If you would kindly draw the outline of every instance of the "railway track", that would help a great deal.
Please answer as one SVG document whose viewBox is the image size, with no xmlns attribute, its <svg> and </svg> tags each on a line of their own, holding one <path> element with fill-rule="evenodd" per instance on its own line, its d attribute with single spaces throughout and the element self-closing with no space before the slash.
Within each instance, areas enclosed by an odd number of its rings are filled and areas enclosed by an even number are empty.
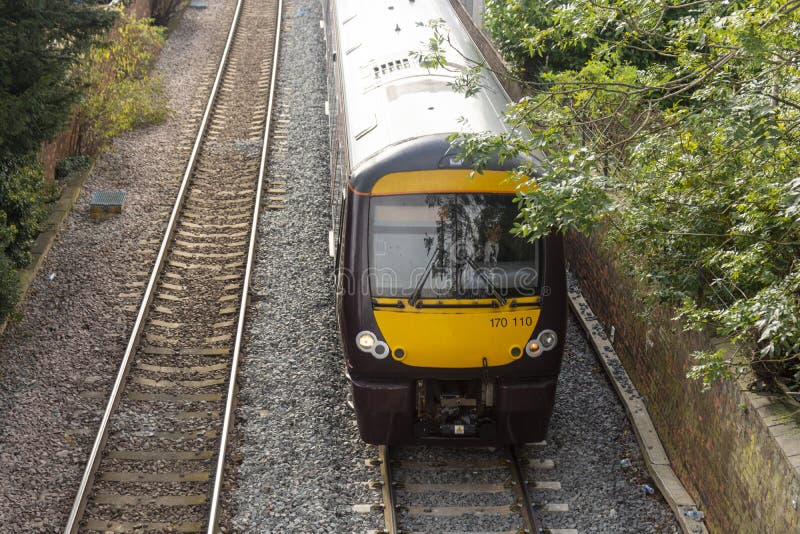
<svg viewBox="0 0 800 534">
<path fill-rule="evenodd" d="M 381 469 L 381 478 L 370 483 L 373 490 L 380 491 L 382 500 L 379 504 L 354 506 L 355 511 L 364 513 L 379 510 L 383 512 L 384 528 L 371 531 L 367 534 L 391 534 L 429 532 L 508 534 L 548 532 L 554 534 L 577 534 L 573 529 L 543 529 L 538 513 L 561 513 L 569 510 L 566 504 L 534 503 L 533 496 L 544 491 L 561 489 L 559 482 L 536 482 L 530 480 L 532 473 L 553 469 L 552 460 L 529 460 L 522 449 L 510 447 L 503 449 L 441 449 L 427 450 L 403 449 L 390 451 L 381 445 L 378 457 L 368 461 L 368 465 Z"/>
<path fill-rule="evenodd" d="M 236 397 L 236 376 L 261 198 L 266 185 L 265 169 L 268 154 L 282 9 L 282 0 L 238 0 L 228 37 L 175 203 L 79 488 L 64 531 L 139 532 L 216 532 L 223 511 L 219 507 L 227 444 Z"/>
</svg>

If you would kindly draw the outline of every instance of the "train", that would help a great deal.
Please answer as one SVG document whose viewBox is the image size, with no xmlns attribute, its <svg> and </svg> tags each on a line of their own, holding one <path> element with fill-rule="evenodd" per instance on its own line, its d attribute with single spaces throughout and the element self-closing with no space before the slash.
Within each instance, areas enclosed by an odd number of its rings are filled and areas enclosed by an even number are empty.
<svg viewBox="0 0 800 534">
<path fill-rule="evenodd" d="M 503 112 L 511 101 L 495 74 L 483 71 L 476 92 L 466 95 L 453 90 L 457 74 L 483 58 L 449 0 L 327 0 L 323 2 L 329 95 L 326 105 L 330 126 L 330 253 L 335 258 L 336 310 L 346 377 L 361 439 L 370 444 L 483 446 L 512 445 L 543 441 L 553 412 L 566 330 L 566 280 L 562 238 L 556 232 L 532 243 L 511 233 L 519 211 L 514 196 L 530 182 L 511 179 L 519 164 L 535 165 L 543 156 L 532 154 L 501 161 L 495 157 L 478 173 L 461 155 L 451 136 L 464 132 L 508 132 Z M 434 69 L 420 61 L 420 53 L 433 34 L 431 20 L 447 37 L 447 67 Z"/>
</svg>

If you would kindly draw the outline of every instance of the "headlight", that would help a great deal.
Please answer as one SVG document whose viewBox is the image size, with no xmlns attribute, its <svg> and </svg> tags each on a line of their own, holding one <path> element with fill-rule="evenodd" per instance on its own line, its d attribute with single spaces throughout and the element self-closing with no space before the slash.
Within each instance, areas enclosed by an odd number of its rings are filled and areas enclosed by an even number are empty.
<svg viewBox="0 0 800 534">
<path fill-rule="evenodd" d="M 545 351 L 551 350 L 557 345 L 558 339 L 557 334 L 553 331 L 548 329 L 540 332 L 536 339 L 529 341 L 525 349 L 527 354 L 531 357 L 538 357 Z"/>
<path fill-rule="evenodd" d="M 363 331 L 356 335 L 356 342 L 360 350 L 367 352 L 371 352 L 377 341 L 376 335 L 371 332 L 367 331 Z"/>
<path fill-rule="evenodd" d="M 377 359 L 385 359 L 391 353 L 389 346 L 383 341 L 379 341 L 374 333 L 367 331 L 363 331 L 356 335 L 356 344 L 360 350 L 372 354 Z"/>
<path fill-rule="evenodd" d="M 390 350 L 387 344 L 382 341 L 378 341 L 373 348 L 371 352 L 374 357 L 378 359 L 382 359 L 386 358 L 389 354 Z"/>
<path fill-rule="evenodd" d="M 539 356 L 542 352 L 542 348 L 538 340 L 531 340 L 526 346 L 526 352 L 529 356 L 534 357 Z"/>
<path fill-rule="evenodd" d="M 539 334 L 538 339 L 541 345 L 543 350 L 547 351 L 553 349 L 557 343 L 558 339 L 556 333 L 551 330 L 544 330 Z"/>
</svg>

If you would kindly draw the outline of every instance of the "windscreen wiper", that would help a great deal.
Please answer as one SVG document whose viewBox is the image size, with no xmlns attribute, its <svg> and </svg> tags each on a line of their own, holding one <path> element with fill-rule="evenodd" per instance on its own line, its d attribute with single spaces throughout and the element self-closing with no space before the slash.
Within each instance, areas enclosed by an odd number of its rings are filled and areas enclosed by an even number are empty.
<svg viewBox="0 0 800 534">
<path fill-rule="evenodd" d="M 485 273 L 481 269 L 474 260 L 470 256 L 466 256 L 466 261 L 481 278 L 485 281 L 493 296 L 499 302 L 501 306 L 505 306 L 506 300 L 500 293 L 498 289 Z"/>
<path fill-rule="evenodd" d="M 433 252 L 433 253 L 420 280 L 417 284 L 412 294 L 408 300 L 409 306 L 415 306 L 419 298 L 422 289 L 431 272 L 433 265 L 437 255 L 442 248 L 438 245 Z"/>
</svg>

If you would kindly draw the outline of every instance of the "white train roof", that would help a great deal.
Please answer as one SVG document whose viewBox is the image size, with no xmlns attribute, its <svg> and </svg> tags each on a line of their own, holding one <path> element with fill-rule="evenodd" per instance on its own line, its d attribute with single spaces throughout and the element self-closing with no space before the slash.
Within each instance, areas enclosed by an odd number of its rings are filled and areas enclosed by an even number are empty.
<svg viewBox="0 0 800 534">
<path fill-rule="evenodd" d="M 502 119 L 502 114 L 510 100 L 493 73 L 486 71 L 482 74 L 480 92 L 469 97 L 455 91 L 448 84 L 457 77 L 456 69 L 471 65 L 473 61 L 482 61 L 482 56 L 465 31 L 447 0 L 336 0 L 335 5 L 339 39 L 339 53 L 336 59 L 341 68 L 344 104 L 348 121 L 348 137 L 351 166 L 353 170 L 385 148 L 408 140 L 431 135 L 458 132 L 504 132 L 508 129 Z M 426 25 L 435 18 L 444 20 L 443 32 L 449 36 L 450 44 L 445 42 L 448 71 L 442 68 L 429 70 L 419 65 L 418 59 L 412 55 L 412 51 L 424 51 L 434 31 Z"/>
</svg>

